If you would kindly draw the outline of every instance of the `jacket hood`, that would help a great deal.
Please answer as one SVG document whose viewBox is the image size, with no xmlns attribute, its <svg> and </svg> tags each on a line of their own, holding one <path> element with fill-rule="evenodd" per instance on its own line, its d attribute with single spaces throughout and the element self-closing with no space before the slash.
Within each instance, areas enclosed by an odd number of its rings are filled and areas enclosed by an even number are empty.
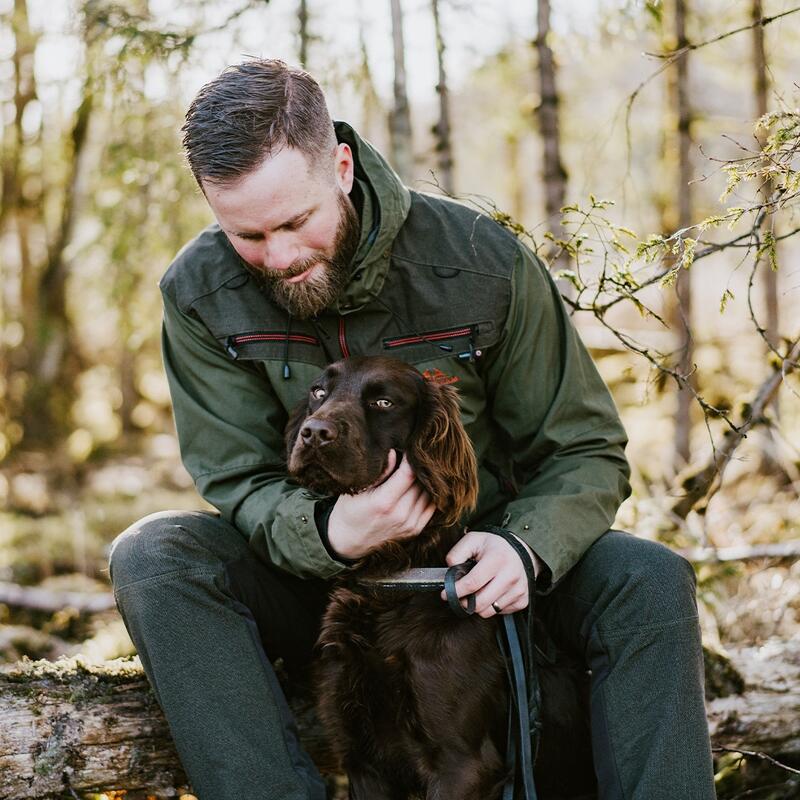
<svg viewBox="0 0 800 800">
<path fill-rule="evenodd" d="M 338 141 L 349 145 L 353 153 L 355 165 L 355 177 L 369 194 L 369 199 L 365 198 L 365 207 L 368 202 L 371 208 L 372 226 L 368 234 L 373 241 L 359 261 L 353 263 L 350 281 L 339 296 L 337 313 L 347 314 L 368 303 L 372 297 L 381 292 L 390 264 L 391 245 L 407 216 L 411 203 L 409 190 L 403 185 L 399 177 L 383 157 L 347 123 L 336 121 L 334 125 Z"/>
</svg>

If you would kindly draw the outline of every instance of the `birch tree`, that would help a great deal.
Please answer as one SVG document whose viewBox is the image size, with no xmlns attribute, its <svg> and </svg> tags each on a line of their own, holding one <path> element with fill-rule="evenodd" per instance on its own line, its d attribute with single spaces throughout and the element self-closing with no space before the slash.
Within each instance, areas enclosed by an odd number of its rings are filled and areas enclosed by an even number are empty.
<svg viewBox="0 0 800 800">
<path fill-rule="evenodd" d="M 394 63 L 394 105 L 389 117 L 390 140 L 393 166 L 403 181 L 407 183 L 411 180 L 413 165 L 412 134 L 410 108 L 408 100 L 405 61 L 405 47 L 403 29 L 403 16 L 400 0 L 390 0 L 391 9 Z"/>
<path fill-rule="evenodd" d="M 308 24 L 309 18 L 307 0 L 300 0 L 299 4 L 298 13 L 299 54 L 299 62 L 302 67 L 307 68 L 308 60 L 309 36 Z"/>
<path fill-rule="evenodd" d="M 752 0 L 751 10 L 752 32 L 754 93 L 757 119 L 762 117 L 768 113 L 768 71 L 765 44 L 764 26 L 757 24 L 763 17 L 763 7 L 762 0 Z M 764 335 L 773 348 L 778 344 L 779 325 L 778 272 L 771 267 L 765 251 L 759 266 L 763 273 L 763 286 L 766 315 L 764 327 Z M 761 228 L 760 237 L 762 242 L 772 236 L 772 214 L 764 216 Z M 768 202 L 774 190 L 772 180 L 766 179 L 760 189 L 762 202 Z M 763 129 L 758 132 L 759 145 L 763 148 L 766 142 L 766 133 Z"/>
<path fill-rule="evenodd" d="M 548 225 L 557 239 L 562 238 L 563 232 L 560 224 L 561 210 L 565 203 L 566 188 L 568 175 L 561 158 L 559 118 L 559 99 L 556 80 L 556 68 L 552 49 L 549 41 L 551 30 L 550 23 L 551 11 L 550 0 L 537 0 L 537 34 L 534 45 L 538 58 L 538 71 L 540 102 L 536 112 L 542 141 L 543 154 L 542 169 L 544 186 L 545 212 Z M 556 261 L 566 262 L 566 253 L 561 249 Z"/>
<path fill-rule="evenodd" d="M 433 127 L 433 132 L 436 138 L 437 168 L 437 181 L 448 195 L 455 192 L 453 173 L 453 155 L 451 137 L 450 103 L 445 64 L 445 44 L 442 30 L 439 0 L 431 0 L 431 5 L 434 23 L 437 56 L 438 78 L 436 89 L 439 100 L 439 117 L 437 122 Z"/>
<path fill-rule="evenodd" d="M 691 154 L 692 140 L 689 92 L 689 53 L 676 60 L 670 72 L 668 99 L 672 124 L 668 133 L 668 144 L 677 151 L 675 182 L 675 196 L 677 200 L 677 216 L 670 228 L 683 231 L 693 224 Z M 694 346 L 692 332 L 692 299 L 690 260 L 686 258 L 683 263 L 686 268 L 675 272 L 675 298 L 671 311 L 671 327 L 676 337 L 676 352 L 675 359 L 677 371 L 691 382 L 693 367 Z M 674 466 L 677 471 L 691 460 L 691 413 L 693 402 L 692 392 L 685 386 L 678 387 L 674 426 Z M 679 51 L 688 45 L 686 26 L 688 0 L 672 0 L 672 24 L 675 48 Z"/>
</svg>

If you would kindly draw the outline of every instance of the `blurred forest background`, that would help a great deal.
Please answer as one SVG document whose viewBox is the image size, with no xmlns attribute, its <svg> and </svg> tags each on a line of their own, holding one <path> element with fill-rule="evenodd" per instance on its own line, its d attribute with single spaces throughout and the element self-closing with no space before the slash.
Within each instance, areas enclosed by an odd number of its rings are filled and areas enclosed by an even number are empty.
<svg viewBox="0 0 800 800">
<path fill-rule="evenodd" d="M 575 321 L 614 394 L 629 433 L 634 492 L 619 514 L 618 526 L 677 548 L 696 562 L 705 637 L 716 648 L 798 639 L 800 616 L 800 381 L 794 371 L 800 355 L 800 4 L 785 0 L 510 0 L 338 0 L 62 0 L 0 0 L 0 662 L 78 653 L 97 661 L 133 652 L 113 609 L 95 613 L 57 598 L 108 596 L 107 545 L 132 521 L 154 510 L 203 507 L 179 461 L 159 349 L 160 309 L 157 281 L 178 249 L 212 218 L 181 156 L 179 131 L 185 109 L 200 86 L 249 54 L 304 64 L 322 82 L 335 117 L 347 120 L 379 147 L 412 188 L 451 194 L 508 225 L 550 264 Z"/>
</svg>

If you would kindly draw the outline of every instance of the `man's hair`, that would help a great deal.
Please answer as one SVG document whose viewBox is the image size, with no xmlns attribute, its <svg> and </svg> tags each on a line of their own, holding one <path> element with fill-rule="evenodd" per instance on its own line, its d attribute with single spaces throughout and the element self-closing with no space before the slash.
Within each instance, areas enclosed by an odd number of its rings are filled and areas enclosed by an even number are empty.
<svg viewBox="0 0 800 800">
<path fill-rule="evenodd" d="M 233 183 L 259 166 L 268 157 L 287 147 L 297 148 L 308 158 L 314 168 L 323 154 L 334 149 L 336 142 L 333 126 L 321 88 L 311 75 L 280 60 L 251 59 L 240 64 L 228 67 L 215 79 L 201 89 L 188 110 L 182 130 L 184 147 L 189 165 L 199 185 L 203 181 L 222 184 Z"/>
</svg>

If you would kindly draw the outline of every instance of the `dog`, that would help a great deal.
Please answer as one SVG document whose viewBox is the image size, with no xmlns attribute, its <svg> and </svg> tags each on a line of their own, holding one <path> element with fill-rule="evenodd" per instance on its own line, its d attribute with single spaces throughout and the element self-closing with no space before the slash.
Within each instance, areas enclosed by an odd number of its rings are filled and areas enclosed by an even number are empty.
<svg viewBox="0 0 800 800">
<path fill-rule="evenodd" d="M 456 617 L 436 592 L 386 591 L 369 582 L 414 567 L 445 566 L 448 551 L 463 534 L 463 521 L 476 504 L 478 480 L 474 450 L 461 422 L 457 394 L 453 387 L 428 381 L 414 368 L 397 359 L 377 357 L 353 357 L 330 365 L 311 387 L 306 401 L 294 411 L 285 430 L 288 472 L 300 485 L 323 495 L 355 494 L 376 484 L 386 471 L 390 449 L 403 453 L 419 482 L 437 507 L 432 520 L 418 536 L 382 543 L 360 559 L 335 582 L 321 628 L 316 679 L 318 713 L 340 766 L 348 774 L 351 800 L 404 800 L 415 797 L 442 800 L 499 800 L 509 775 L 506 763 L 509 693 L 505 662 L 497 644 L 498 618 Z"/>
</svg>

